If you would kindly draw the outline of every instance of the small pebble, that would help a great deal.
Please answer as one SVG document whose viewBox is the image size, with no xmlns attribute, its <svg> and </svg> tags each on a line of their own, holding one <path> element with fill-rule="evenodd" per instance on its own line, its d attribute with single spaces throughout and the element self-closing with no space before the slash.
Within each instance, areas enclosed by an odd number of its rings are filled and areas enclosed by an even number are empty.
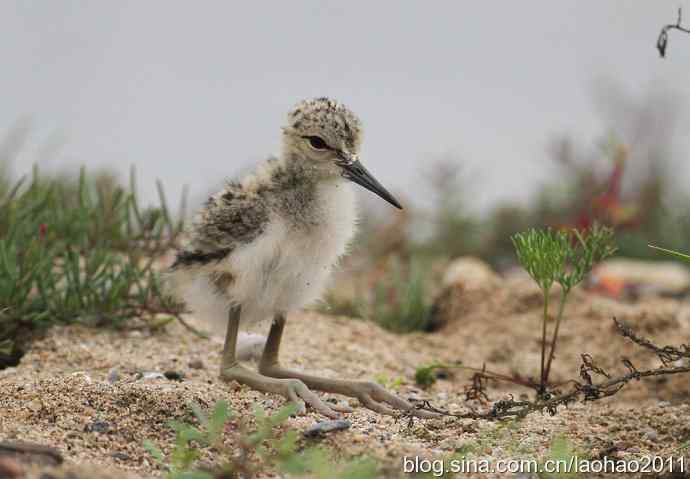
<svg viewBox="0 0 690 479">
<path fill-rule="evenodd" d="M 111 384 L 113 384 L 120 380 L 120 375 L 117 369 L 113 368 L 109 370 L 107 377 L 107 382 Z"/>
<path fill-rule="evenodd" d="M 92 379 L 87 372 L 83 371 L 76 371 L 71 374 L 71 376 L 76 377 L 82 377 L 88 384 L 92 384 Z"/>
<path fill-rule="evenodd" d="M 657 441 L 659 437 L 659 434 L 653 429 L 648 429 L 645 433 L 645 438 L 649 440 L 650 441 Z"/>
<path fill-rule="evenodd" d="M 85 432 L 89 432 L 106 433 L 110 430 L 110 424 L 105 421 L 94 421 L 93 423 L 87 424 L 85 428 Z"/>
<path fill-rule="evenodd" d="M 204 364 L 201 359 L 196 358 L 190 361 L 188 365 L 190 369 L 204 369 Z"/>
<path fill-rule="evenodd" d="M 459 439 L 455 438 L 446 438 L 439 443 L 439 448 L 445 451 L 454 451 L 460 448 L 462 443 Z"/>
<path fill-rule="evenodd" d="M 165 375 L 159 372 L 155 371 L 142 371 L 144 372 L 137 373 L 137 379 L 149 380 L 152 379 L 166 379 Z"/>
<path fill-rule="evenodd" d="M 331 420 L 329 421 L 324 421 L 316 423 L 304 431 L 303 436 L 310 438 L 319 437 L 325 434 L 337 431 L 349 429 L 351 425 L 350 421 L 344 420 Z"/>
<path fill-rule="evenodd" d="M 114 452 L 109 455 L 112 457 L 118 460 L 127 461 L 131 459 L 132 458 L 128 455 L 124 453 L 120 452 Z"/>
<path fill-rule="evenodd" d="M 180 372 L 171 370 L 164 372 L 164 377 L 170 380 L 178 381 L 182 381 L 184 378 L 184 374 Z"/>
<path fill-rule="evenodd" d="M 42 404 L 38 399 L 34 399 L 27 404 L 27 406 L 31 411 L 36 412 L 42 409 Z"/>
</svg>

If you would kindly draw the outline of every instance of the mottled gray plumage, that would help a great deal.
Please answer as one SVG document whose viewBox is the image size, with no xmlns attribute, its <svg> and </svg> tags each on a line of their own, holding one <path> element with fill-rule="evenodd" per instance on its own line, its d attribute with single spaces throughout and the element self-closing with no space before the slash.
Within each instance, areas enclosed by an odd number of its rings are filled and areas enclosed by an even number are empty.
<svg viewBox="0 0 690 479">
<path fill-rule="evenodd" d="M 360 120 L 340 103 L 326 98 L 302 101 L 289 115 L 283 130 L 283 151 L 280 157 L 266 161 L 252 174 L 237 182 L 231 182 L 208 200 L 193 222 L 189 245 L 179 251 L 170 271 L 168 284 L 172 293 L 185 301 L 196 314 L 227 325 L 221 373 L 221 378 L 242 382 L 262 391 L 278 393 L 303 406 L 305 401 L 323 414 L 332 417 L 347 409 L 327 405 L 307 387 L 358 397 L 365 406 L 387 414 L 392 412 L 383 402 L 400 409 L 412 409 L 408 403 L 387 392 L 374 383 L 325 379 L 282 368 L 278 363 L 278 350 L 287 313 L 317 299 L 323 291 L 331 271 L 354 234 L 356 220 L 353 181 L 399 207 L 397 202 L 362 165 L 358 157 L 362 133 Z M 259 373 L 249 370 L 236 361 L 243 353 L 236 348 L 240 322 L 253 322 L 269 317 L 275 318 L 260 359 Z"/>
</svg>

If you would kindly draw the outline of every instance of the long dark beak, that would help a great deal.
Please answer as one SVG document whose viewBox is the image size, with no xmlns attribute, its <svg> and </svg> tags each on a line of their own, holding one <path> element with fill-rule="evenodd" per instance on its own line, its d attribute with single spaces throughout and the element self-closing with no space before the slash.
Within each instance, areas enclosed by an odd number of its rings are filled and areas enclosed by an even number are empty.
<svg viewBox="0 0 690 479">
<path fill-rule="evenodd" d="M 340 160 L 336 163 L 343 169 L 342 176 L 362 186 L 368 190 L 376 194 L 394 206 L 399 209 L 403 209 L 399 203 L 368 171 L 355 156 L 350 156 L 346 154 L 340 154 Z"/>
</svg>

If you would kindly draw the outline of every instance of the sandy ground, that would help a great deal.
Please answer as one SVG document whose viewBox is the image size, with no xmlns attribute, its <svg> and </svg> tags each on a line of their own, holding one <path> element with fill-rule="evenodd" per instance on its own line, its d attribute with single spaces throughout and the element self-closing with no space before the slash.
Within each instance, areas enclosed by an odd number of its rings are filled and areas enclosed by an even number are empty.
<svg viewBox="0 0 690 479">
<path fill-rule="evenodd" d="M 173 419 L 189 419 L 192 400 L 206 408 L 221 398 L 228 400 L 236 414 L 247 418 L 256 404 L 272 412 L 285 403 L 282 397 L 259 393 L 234 383 L 226 384 L 217 378 L 222 345 L 218 339 L 204 340 L 192 335 L 177 323 L 157 332 L 97 330 L 76 326 L 54 328 L 30 350 L 18 367 L 0 371 L 0 441 L 18 440 L 58 447 L 66 461 L 66 468 L 92 467 L 79 477 L 155 477 L 163 474 L 141 445 L 146 438 L 170 450 L 173 434 L 166 423 Z M 471 373 L 457 370 L 425 391 L 414 384 L 415 368 L 434 361 L 457 362 L 505 373 L 538 374 L 541 299 L 537 290 L 519 274 L 500 283 L 469 288 L 458 285 L 442 294 L 437 311 L 448 321 L 441 331 L 431 334 L 393 335 L 366 321 L 304 313 L 290 316 L 281 354 L 285 365 L 328 376 L 388 381 L 399 395 L 414 400 L 428 399 L 437 407 L 458 411 L 465 407 L 464 394 Z M 347 418 L 352 424 L 349 430 L 329 434 L 321 442 L 341 457 L 369 456 L 380 460 L 380 477 L 402 477 L 402 457 L 447 458 L 458 450 L 473 459 L 544 458 L 555 437 L 563 436 L 584 456 L 631 460 L 648 456 L 679 457 L 682 445 L 690 440 L 690 374 L 632 383 L 614 397 L 592 403 L 574 404 L 554 415 L 533 414 L 520 421 L 501 423 L 447 418 L 410 422 L 381 416 L 359 406 Z M 553 380 L 577 379 L 581 353 L 590 353 L 598 364 L 612 373 L 625 371 L 619 359 L 626 356 L 640 369 L 658 366 L 656 358 L 615 333 L 611 317 L 616 316 L 659 344 L 690 343 L 690 306 L 673 299 L 649 299 L 633 304 L 621 303 L 576 290 L 568 307 L 553 373 Z M 530 392 L 520 387 L 490 383 L 487 392 L 491 401 Z M 289 419 L 286 425 L 301 431 L 324 418 L 310 411 L 307 415 Z M 183 380 L 142 379 L 136 374 L 143 371 L 175 371 L 183 374 Z M 27 477 L 64 477 L 34 472 Z M 117 371 L 118 380 L 112 383 L 113 371 Z M 214 458 L 207 454 L 203 460 L 213 462 Z"/>
</svg>

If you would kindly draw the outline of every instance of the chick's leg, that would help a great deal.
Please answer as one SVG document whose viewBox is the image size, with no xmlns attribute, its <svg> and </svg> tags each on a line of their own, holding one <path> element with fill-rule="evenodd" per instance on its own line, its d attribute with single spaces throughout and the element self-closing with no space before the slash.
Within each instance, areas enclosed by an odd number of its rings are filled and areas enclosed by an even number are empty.
<svg viewBox="0 0 690 479">
<path fill-rule="evenodd" d="M 340 394 L 356 398 L 366 407 L 374 411 L 384 414 L 394 415 L 396 410 L 408 411 L 419 417 L 436 417 L 436 414 L 425 411 L 415 410 L 411 404 L 386 390 L 378 384 L 372 382 L 323 378 L 283 368 L 279 362 L 279 349 L 285 322 L 285 315 L 279 314 L 274 318 L 259 366 L 261 374 L 277 378 L 292 378 L 300 380 L 310 388 L 326 392 Z"/>
<path fill-rule="evenodd" d="M 320 413 L 331 418 L 339 417 L 338 413 L 331 407 L 325 403 L 305 385 L 303 381 L 295 378 L 279 378 L 269 377 L 247 368 L 239 363 L 236 358 L 236 346 L 242 307 L 238 306 L 230 309 L 224 348 L 221 363 L 220 377 L 225 381 L 236 381 L 259 391 L 283 395 L 291 402 L 297 404 L 299 412 L 305 412 L 305 403 Z"/>
</svg>

